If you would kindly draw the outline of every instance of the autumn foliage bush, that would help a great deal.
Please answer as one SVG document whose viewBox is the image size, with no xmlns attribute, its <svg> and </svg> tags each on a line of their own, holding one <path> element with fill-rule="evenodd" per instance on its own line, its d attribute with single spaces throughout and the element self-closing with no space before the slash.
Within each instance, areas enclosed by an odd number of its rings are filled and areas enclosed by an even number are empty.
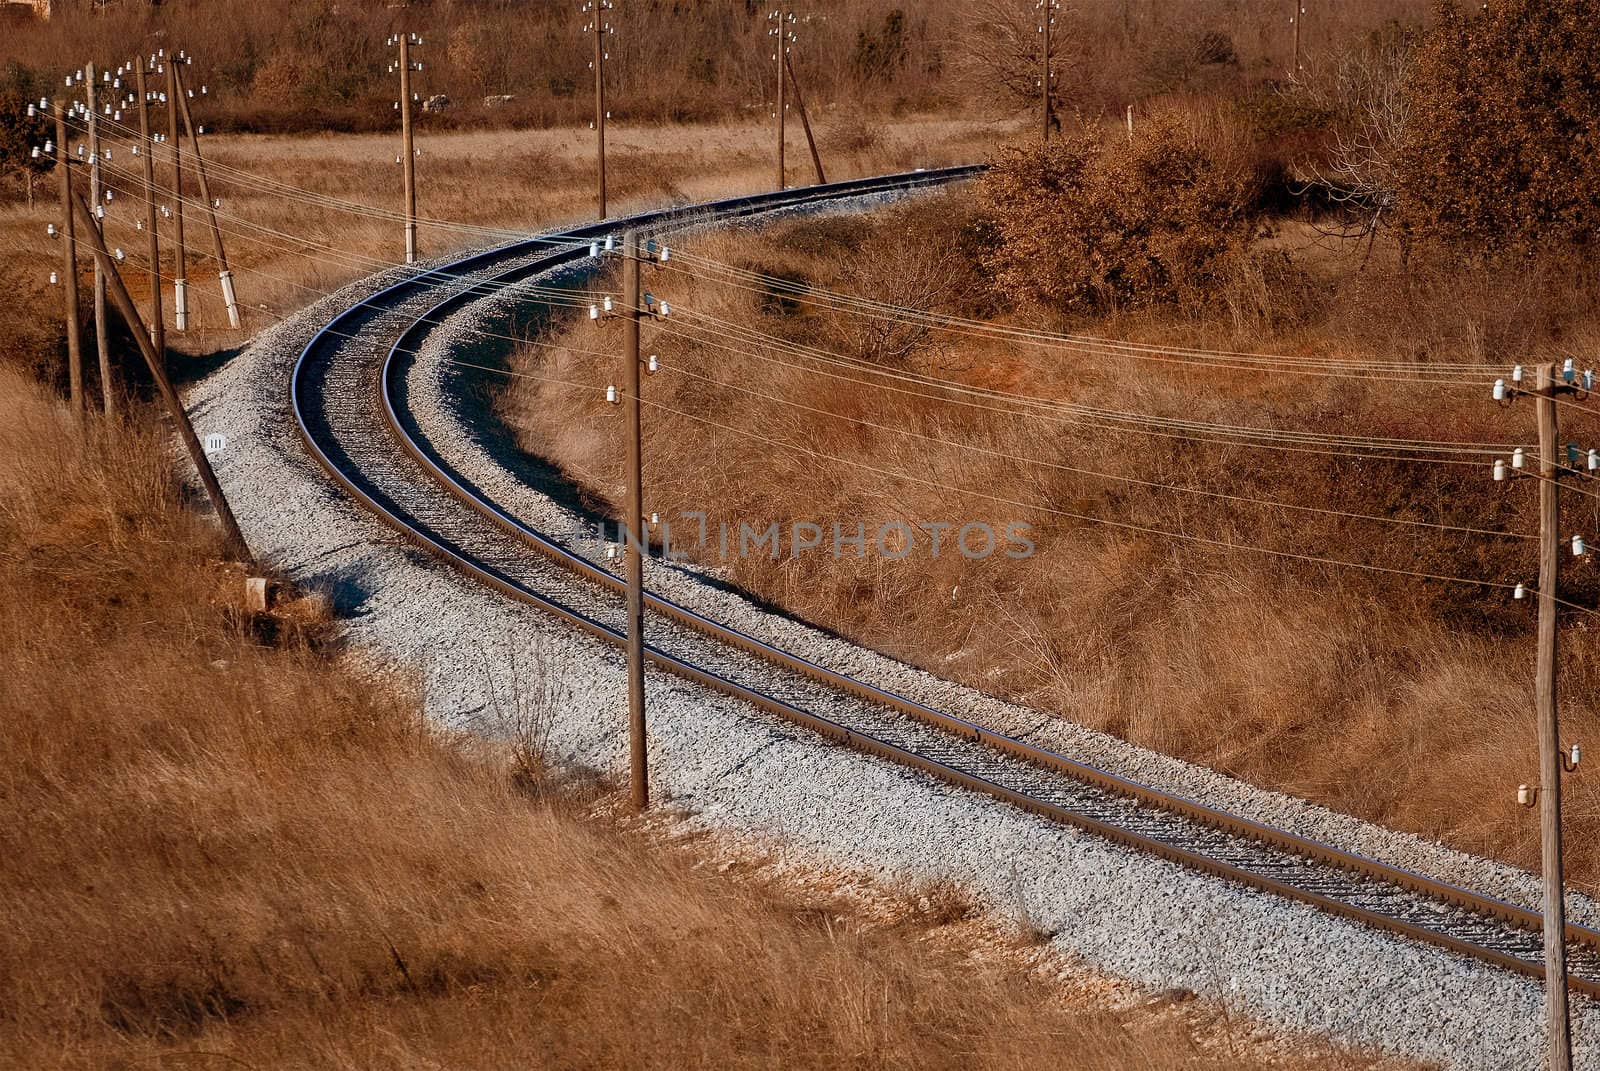
<svg viewBox="0 0 1600 1071">
<path fill-rule="evenodd" d="M 1401 153 L 1398 190 L 1406 232 L 1416 238 L 1476 252 L 1520 251 L 1591 242 L 1600 228 L 1600 204 L 1594 196 L 1600 173 L 1600 28 L 1587 5 L 1546 3 L 1542 0 L 1500 0 L 1463 14 L 1450 3 L 1438 3 L 1436 28 L 1424 40 L 1408 89 L 1413 114 Z"/>
<path fill-rule="evenodd" d="M 1204 294 L 1219 282 L 1230 259 L 1241 255 L 1255 225 L 1262 180 L 1240 135 L 1224 121 L 1211 117 L 1168 113 L 1140 123 L 1130 137 L 1089 127 L 1039 148 L 1014 148 L 1003 152 L 982 186 L 981 201 L 991 222 L 993 241 L 983 261 L 1006 293 L 1058 309 L 1076 311 L 1182 302 Z"/>
</svg>

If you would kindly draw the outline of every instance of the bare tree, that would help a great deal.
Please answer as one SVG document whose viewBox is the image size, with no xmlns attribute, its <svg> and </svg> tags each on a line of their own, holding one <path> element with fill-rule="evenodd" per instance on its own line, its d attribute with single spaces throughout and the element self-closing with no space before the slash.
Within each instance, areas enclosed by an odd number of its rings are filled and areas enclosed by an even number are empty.
<svg viewBox="0 0 1600 1071">
<path fill-rule="evenodd" d="M 856 259 L 840 276 L 846 292 L 862 294 L 906 310 L 931 315 L 864 316 L 841 313 L 830 314 L 829 331 L 833 342 L 852 355 L 878 364 L 902 364 L 927 343 L 934 323 L 932 316 L 945 303 L 959 303 L 970 296 L 959 252 L 947 244 L 936 244 L 915 236 L 896 242 L 876 256 Z"/>
<path fill-rule="evenodd" d="M 1310 187 L 1322 190 L 1332 202 L 1348 210 L 1349 223 L 1335 232 L 1344 237 L 1364 238 L 1374 233 L 1385 213 L 1394 206 L 1398 187 L 1398 153 L 1412 118 L 1405 85 L 1414 67 L 1413 42 L 1406 35 L 1394 34 L 1347 49 L 1328 64 L 1310 62 L 1292 80 L 1288 92 L 1299 95 L 1307 103 L 1336 117 L 1335 130 L 1326 165 L 1309 165 Z"/>
<path fill-rule="evenodd" d="M 972 87 L 986 97 L 998 92 L 1015 105 L 1040 100 L 1040 52 L 1039 13 L 1033 3 L 1014 0 L 969 0 L 964 21 L 971 31 L 965 38 L 961 73 Z M 1063 28 L 1054 52 L 1053 66 L 1056 73 L 1053 102 L 1058 110 L 1061 106 L 1062 87 L 1067 84 L 1067 74 L 1077 61 L 1063 45 L 1070 39 Z M 1066 11 L 1057 12 L 1058 27 Z"/>
</svg>

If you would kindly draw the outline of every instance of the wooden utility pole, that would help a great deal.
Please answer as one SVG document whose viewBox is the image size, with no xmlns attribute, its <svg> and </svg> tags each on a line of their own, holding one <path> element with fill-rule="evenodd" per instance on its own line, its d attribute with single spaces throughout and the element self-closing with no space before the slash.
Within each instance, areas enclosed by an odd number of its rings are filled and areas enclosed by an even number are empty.
<svg viewBox="0 0 1600 1071">
<path fill-rule="evenodd" d="M 768 18 L 776 23 L 768 32 L 774 39 L 774 59 L 776 70 L 776 107 L 775 111 L 777 138 L 776 188 L 781 191 L 786 188 L 785 150 L 786 146 L 786 73 L 788 66 L 789 45 L 793 38 L 791 27 L 795 20 L 793 12 L 784 7 L 770 13 Z"/>
<path fill-rule="evenodd" d="M 81 419 L 85 409 L 83 382 L 78 276 L 71 157 L 67 142 L 65 106 L 58 104 L 55 109 L 56 162 L 59 173 L 63 248 L 60 280 L 64 290 L 64 310 L 68 360 L 69 398 L 72 411 Z"/>
<path fill-rule="evenodd" d="M 187 102 L 187 92 L 181 71 L 176 72 L 177 98 L 176 106 L 180 109 L 194 159 L 200 192 L 209 221 L 219 273 L 219 277 L 231 328 L 237 329 L 242 325 L 232 275 L 229 269 L 216 212 L 216 204 L 211 195 L 206 171 L 190 109 Z M 169 70 L 179 66 L 178 60 L 174 57 L 169 62 Z"/>
<path fill-rule="evenodd" d="M 230 550 L 246 564 L 252 564 L 252 557 L 225 496 L 179 397 L 169 380 L 162 355 L 156 351 L 140 318 L 135 304 L 118 274 L 95 222 L 94 214 L 82 198 L 74 196 L 74 204 L 87 228 L 93 254 L 107 279 L 111 298 L 126 321 L 171 416 L 178 429 L 204 488 L 217 514 Z"/>
<path fill-rule="evenodd" d="M 415 35 L 406 33 L 398 35 L 400 84 L 400 104 L 402 135 L 402 163 L 406 219 L 405 228 L 405 254 L 407 265 L 417 262 L 417 224 L 414 127 L 413 129 L 411 75 L 413 67 L 410 57 L 410 48 Z"/>
<path fill-rule="evenodd" d="M 1052 69 L 1054 0 L 1039 0 L 1041 46 L 1041 76 L 1040 81 L 1042 105 L 1042 145 L 1048 145 L 1053 123 L 1053 105 L 1052 94 L 1053 84 Z"/>
<path fill-rule="evenodd" d="M 93 280 L 93 302 L 98 366 L 101 380 L 103 412 L 109 417 L 116 414 L 116 389 L 111 366 L 106 313 L 106 281 L 103 267 L 96 261 Z M 91 62 L 85 69 L 89 166 L 89 197 L 98 212 L 104 212 L 101 180 L 96 75 L 95 66 Z M 89 224 L 99 232 L 98 216 L 92 216 Z"/>
<path fill-rule="evenodd" d="M 590 65 L 594 75 L 595 116 L 592 124 L 596 132 L 598 220 L 607 219 L 606 126 L 609 115 L 605 106 L 605 82 L 604 75 L 605 61 L 609 58 L 605 45 L 606 34 L 614 33 L 614 29 L 606 19 L 606 13 L 614 9 L 613 0 L 593 0 L 582 9 L 592 15 L 592 23 L 584 29 L 592 33 L 594 54 Z"/>
<path fill-rule="evenodd" d="M 151 294 L 150 335 L 153 346 L 158 354 L 165 355 L 165 345 L 162 302 L 153 143 L 149 123 L 149 99 L 146 84 L 145 61 L 141 55 L 135 62 L 136 90 L 139 99 L 140 151 L 143 158 L 143 176 L 145 189 L 146 215 L 145 225 L 148 232 L 149 265 Z"/>
<path fill-rule="evenodd" d="M 175 299 L 175 328 L 180 332 L 186 332 L 189 326 L 184 221 L 184 200 L 178 101 L 180 93 L 177 78 L 178 66 L 185 61 L 180 57 L 169 57 L 167 62 L 168 110 L 168 123 L 167 138 L 170 144 L 172 171 L 173 216 L 175 249 L 174 293 Z"/>
<path fill-rule="evenodd" d="M 1294 8 L 1295 12 L 1291 19 L 1293 30 L 1293 58 L 1290 72 L 1291 78 L 1298 77 L 1302 68 L 1301 59 L 1302 25 L 1306 10 L 1305 4 L 1309 0 L 1294 0 Z"/>
<path fill-rule="evenodd" d="M 1540 364 L 1536 371 L 1536 403 L 1540 457 L 1539 486 L 1540 516 L 1539 556 L 1540 560 L 1536 671 L 1536 711 L 1541 785 L 1540 794 L 1541 850 L 1544 885 L 1543 928 L 1546 979 L 1548 1064 L 1550 1071 L 1569 1071 L 1572 1065 L 1567 976 L 1561 804 L 1562 759 L 1556 690 L 1558 569 L 1560 536 L 1558 491 L 1561 468 L 1557 455 L 1558 429 L 1555 394 L 1572 388 L 1557 385 L 1553 364 Z"/>
<path fill-rule="evenodd" d="M 625 551 L 628 588 L 626 603 L 631 795 L 634 807 L 641 810 L 649 805 L 646 736 L 643 637 L 644 622 L 642 553 L 646 537 L 643 531 L 640 322 L 642 317 L 641 252 L 638 233 L 630 228 L 624 237 L 624 361 L 626 368 L 624 400 L 627 429 L 626 455 L 628 468 L 626 505 Z"/>
<path fill-rule="evenodd" d="M 826 184 L 826 179 L 809 119 L 800 85 L 793 71 L 792 66 L 786 56 L 785 63 L 788 70 L 789 81 L 793 86 L 797 105 L 813 162 L 818 184 Z"/>
</svg>

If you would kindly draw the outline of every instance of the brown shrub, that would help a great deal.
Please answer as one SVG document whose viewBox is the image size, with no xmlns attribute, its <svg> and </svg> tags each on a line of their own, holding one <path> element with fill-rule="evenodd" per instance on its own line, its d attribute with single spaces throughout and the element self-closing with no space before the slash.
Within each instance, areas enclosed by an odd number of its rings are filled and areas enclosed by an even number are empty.
<svg viewBox="0 0 1600 1071">
<path fill-rule="evenodd" d="M 1279 336 L 1286 329 L 1304 324 L 1322 311 L 1323 302 L 1315 284 L 1287 252 L 1280 249 L 1254 249 L 1228 259 L 1217 285 L 1217 293 L 1228 312 L 1232 327 L 1232 337 L 1240 343 L 1260 343 Z"/>
<path fill-rule="evenodd" d="M 983 181 L 980 197 L 1000 239 L 985 264 L 1008 293 L 1058 309 L 1080 311 L 1197 299 L 1215 286 L 1228 259 L 1239 254 L 1254 227 L 1258 179 L 1233 135 L 1208 120 L 1174 113 L 1159 114 L 1137 124 L 1131 138 L 1089 129 L 1058 139 L 1043 149 L 1006 150 Z"/>
<path fill-rule="evenodd" d="M 1413 115 L 1402 149 L 1399 172 L 1402 221 L 1409 232 L 1421 240 L 1444 243 L 1473 256 L 1502 250 L 1521 251 L 1591 241 L 1600 235 L 1600 217 L 1592 192 L 1600 178 L 1600 165 L 1591 148 L 1600 138 L 1600 29 L 1583 6 L 1545 3 L 1540 0 L 1504 0 L 1464 15 L 1454 4 L 1439 0 L 1436 26 L 1425 40 L 1409 93 Z"/>
<path fill-rule="evenodd" d="M 852 111 L 844 115 L 831 117 L 825 128 L 820 147 L 826 161 L 841 155 L 852 156 L 871 153 L 880 147 L 885 137 L 884 126 L 858 111 Z"/>
</svg>

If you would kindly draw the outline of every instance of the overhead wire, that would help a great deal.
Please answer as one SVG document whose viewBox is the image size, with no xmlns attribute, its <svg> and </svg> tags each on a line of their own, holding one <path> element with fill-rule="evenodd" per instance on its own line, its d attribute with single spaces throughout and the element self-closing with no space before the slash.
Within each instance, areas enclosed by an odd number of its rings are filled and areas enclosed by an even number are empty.
<svg viewBox="0 0 1600 1071">
<path fill-rule="evenodd" d="M 400 213 L 320 194 L 244 170 L 213 162 L 212 171 L 249 189 L 273 192 L 290 199 L 393 222 L 404 221 L 407 217 Z M 1077 336 L 1061 336 L 1068 340 L 1161 353 L 1192 353 L 1286 362 L 1308 363 L 1303 360 L 1275 355 L 1262 355 L 1209 351 L 1179 350 Z M 929 313 L 878 303 L 867 302 L 808 286 L 804 293 L 838 302 L 854 302 L 868 308 L 885 311 L 897 317 L 933 317 Z M 417 223 L 500 237 L 522 236 L 520 232 L 497 228 L 478 227 L 446 220 L 418 217 Z M 939 315 L 935 319 L 941 324 L 960 324 L 966 327 L 1015 335 L 1020 333 L 1015 329 L 1003 329 L 995 325 Z M 1329 367 L 1361 367 L 1386 370 L 1397 366 L 1386 363 L 1361 365 L 1354 362 L 1319 362 Z M 788 281 L 752 273 L 743 273 L 751 278 L 779 285 L 788 285 Z M 1024 332 L 1039 341 L 1056 341 L 1059 336 L 1048 336 L 1035 332 Z M 136 138 L 139 134 L 130 126 L 112 122 Z M 1435 371 L 1439 366 L 1418 366 L 1424 371 Z M 725 271 L 739 271 L 730 266 L 716 265 Z M 717 262 L 695 257 L 712 266 Z M 182 165 L 196 170 L 193 162 Z"/>
<path fill-rule="evenodd" d="M 1305 357 L 1255 352 L 1215 350 L 1135 342 L 1094 336 L 1060 333 L 1011 326 L 886 303 L 824 289 L 810 284 L 749 271 L 682 250 L 674 253 L 677 264 L 698 264 L 730 278 L 761 285 L 739 287 L 763 294 L 810 297 L 827 307 L 938 328 L 960 328 L 986 335 L 1048 343 L 1070 343 L 1113 348 L 1130 353 L 1212 358 L 1263 365 L 1276 370 L 1293 370 L 1297 367 L 1386 371 L 1409 371 L 1421 374 L 1469 372 L 1484 372 L 1484 366 L 1476 363 L 1396 362 Z"/>
<path fill-rule="evenodd" d="M 736 355 L 744 356 L 783 367 L 920 398 L 946 401 L 951 404 L 1014 416 L 1022 416 L 1063 425 L 1079 426 L 1124 433 L 1226 446 L 1248 450 L 1261 450 L 1351 458 L 1357 460 L 1392 461 L 1430 465 L 1479 466 L 1484 462 L 1447 457 L 1412 457 L 1401 454 L 1363 452 L 1281 444 L 1258 445 L 1220 438 L 1142 428 L 1125 422 L 1108 422 L 1070 416 L 1023 412 L 1004 406 L 991 406 L 959 399 L 939 399 L 922 392 L 906 390 L 791 363 L 758 351 L 731 344 L 715 333 L 710 337 L 680 327 L 666 326 L 666 332 L 696 343 Z M 1569 491 L 1586 497 L 1600 498 L 1600 491 L 1565 484 Z M 1497 450 L 1510 451 L 1512 446 L 1499 446 Z M 1519 470 L 1530 477 L 1538 474 Z M 692 310 L 682 310 L 692 316 Z"/>
<path fill-rule="evenodd" d="M 318 243 L 293 235 L 267 228 L 261 227 L 263 231 L 274 234 L 295 246 L 317 247 Z M 356 254 L 346 254 L 343 250 L 333 249 L 329 251 L 336 256 L 352 257 L 387 268 L 398 267 L 395 263 L 377 258 Z M 551 298 L 553 303 L 577 304 L 568 297 L 568 291 L 564 289 L 551 289 L 545 292 Z M 1417 441 L 1399 440 L 1389 440 L 1381 444 L 1386 447 L 1417 448 Z M 132 176 L 124 169 L 113 165 L 109 169 L 118 174 L 129 175 L 130 179 L 142 182 L 142 176 Z M 279 251 L 313 257 L 313 254 L 301 253 L 299 249 L 278 245 Z M 1223 430 L 1234 435 L 1239 434 L 1238 429 L 1219 426 Z M 301 286 L 300 288 L 308 292 L 323 293 L 317 289 Z M 1373 441 L 1367 440 L 1360 443 L 1366 448 L 1374 445 Z M 530 287 L 526 291 L 536 294 L 540 292 L 540 288 Z M 866 369 L 874 374 L 882 374 L 880 370 L 874 367 Z M 247 226 L 259 226 L 241 218 L 240 222 Z M 316 258 L 326 263 L 329 257 Z M 258 240 L 261 244 L 272 245 L 264 241 Z M 246 240 L 257 240 L 246 236 Z M 1429 448 L 1433 448 L 1434 444 L 1427 444 Z M 132 189 L 123 192 L 133 193 Z M 1276 435 L 1281 438 L 1281 432 Z M 937 381 L 942 385 L 944 381 Z M 1119 417 L 1127 414 L 1118 414 Z M 1344 441 L 1350 441 L 1347 437 Z M 164 191 L 170 193 L 174 191 Z"/>
<path fill-rule="evenodd" d="M 412 267 L 403 263 L 342 250 L 259 226 L 246 219 L 224 213 L 224 219 L 245 227 L 226 226 L 219 220 L 219 230 L 231 237 L 289 256 L 310 260 L 326 266 L 367 272 L 402 269 Z M 439 269 L 425 269 L 417 272 L 418 277 L 469 283 L 469 292 L 487 296 L 506 291 L 543 298 L 553 305 L 580 308 L 592 303 L 591 299 L 615 298 L 616 292 L 580 290 L 564 287 L 548 287 L 525 281 L 504 283 L 489 279 L 474 279 L 477 273 L 455 272 Z M 241 266 L 233 270 L 281 282 L 311 294 L 326 296 L 332 293 L 255 267 Z M 102 184 L 114 191 L 136 196 L 138 192 L 116 185 L 108 180 Z M 213 254 L 196 250 L 195 256 L 215 261 Z M 581 248 L 585 243 L 568 241 L 567 248 Z M 257 236 L 252 230 L 274 235 L 267 238 Z M 115 217 L 108 213 L 104 219 L 115 222 Z M 326 249 L 326 253 L 314 252 L 320 249 Z M 116 221 L 120 227 L 127 223 Z"/>
<path fill-rule="evenodd" d="M 490 341 L 500 341 L 539 348 L 557 349 L 591 356 L 608 357 L 615 355 L 607 351 L 596 351 L 577 348 L 565 343 L 547 342 L 523 336 L 490 331 L 479 327 L 461 329 L 464 335 Z M 481 283 L 474 283 L 458 293 L 468 295 L 479 293 L 489 296 L 504 292 L 530 294 L 550 304 L 560 305 L 564 303 L 549 295 L 519 289 L 521 284 L 514 283 L 488 287 Z M 330 291 L 307 285 L 296 280 L 259 269 L 243 269 L 259 276 L 297 288 L 317 298 L 333 297 L 338 291 Z M 354 302 L 349 308 L 369 308 L 375 311 L 390 311 L 388 307 L 380 304 L 369 297 Z M 413 321 L 431 326 L 442 326 L 445 321 L 424 315 Z M 353 341 L 360 335 L 328 328 L 328 334 Z M 586 302 L 565 302 L 568 307 L 581 308 Z M 464 276 L 448 276 L 459 281 Z"/>
<path fill-rule="evenodd" d="M 1176 492 L 1241 503 L 1362 521 L 1502 538 L 1533 539 L 1530 534 L 1352 512 L 1240 495 L 1143 479 L 1014 454 L 876 422 L 808 405 L 693 372 L 675 364 L 667 366 L 667 371 L 760 399 L 866 428 L 916 439 L 933 445 L 946 446 L 1011 463 L 1023 464 L 1151 489 Z"/>
<path fill-rule="evenodd" d="M 1230 439 L 1251 438 L 1293 452 L 1325 453 L 1381 459 L 1379 455 L 1348 449 L 1315 449 L 1316 445 L 1377 450 L 1405 450 L 1485 456 L 1514 448 L 1503 444 L 1431 443 L 1424 440 L 1386 440 L 1198 422 L 1081 405 L 1054 399 L 1004 392 L 897 370 L 764 335 L 719 318 L 679 306 L 674 309 L 683 318 L 703 320 L 713 326 L 702 330 L 718 339 L 733 339 L 749 345 L 764 346 L 804 359 L 882 379 L 928 387 L 959 396 L 944 402 L 1021 415 L 1044 411 L 1060 422 L 1108 427 L 1125 426 L 1171 437 L 1245 446 Z M 866 386 L 927 398 L 935 397 L 925 391 L 817 370 L 821 374 Z M 1449 457 L 1389 457 L 1393 460 L 1443 464 L 1482 464 Z M 736 347 L 724 347 L 743 355 L 766 359 L 762 354 Z M 961 400 L 973 397 L 1002 404 L 984 405 Z M 1224 440 L 1204 438 L 1206 434 L 1232 437 Z M 809 369 L 779 361 L 791 368 Z"/>
<path fill-rule="evenodd" d="M 798 297 L 812 297 L 825 307 L 886 320 L 913 323 L 967 337 L 1008 338 L 1044 348 L 1058 348 L 1101 356 L 1131 356 L 1163 363 L 1196 364 L 1215 370 L 1263 370 L 1300 375 L 1397 382 L 1465 390 L 1473 385 L 1462 380 L 1463 374 L 1479 376 L 1484 385 L 1499 377 L 1481 363 L 1360 361 L 1181 347 L 1021 328 L 890 304 L 828 290 L 810 284 L 743 269 L 686 251 L 676 253 L 678 263 L 700 264 L 726 276 L 760 285 L 756 286 L 729 283 L 737 288 L 767 296 L 788 294 Z M 1600 413 L 1576 400 L 1556 397 L 1555 404 L 1592 415 Z"/>
<path fill-rule="evenodd" d="M 414 267 L 403 262 L 345 249 L 266 226 L 239 215 L 211 207 L 218 216 L 218 228 L 222 233 L 290 255 L 298 255 L 328 263 L 344 262 L 343 266 L 367 271 L 404 269 Z M 130 199 L 142 199 L 142 177 L 125 169 L 109 165 L 102 165 L 103 186 Z M 204 210 L 211 206 L 188 197 L 177 198 L 173 190 L 157 186 L 174 201 Z M 544 244 L 575 249 L 591 243 L 570 239 L 540 239 Z M 455 273 L 441 269 L 424 269 L 418 273 L 426 277 L 467 278 L 466 273 Z M 554 296 L 570 293 L 570 288 L 535 287 Z M 198 257 L 215 261 L 214 254 L 202 248 L 190 251 Z M 109 174 L 123 178 L 132 185 L 124 186 L 103 177 Z M 325 251 L 322 255 L 304 252 L 301 247 Z M 601 296 L 616 296 L 605 291 L 584 291 Z M 261 238 L 250 232 L 256 232 L 269 237 Z M 241 267 L 240 271 L 251 271 L 250 267 Z"/>
<path fill-rule="evenodd" d="M 1101 526 L 1226 549 L 1344 568 L 1502 590 L 1515 590 L 1517 584 L 1365 563 L 1263 547 L 1085 514 L 955 486 L 841 457 L 805 445 L 778 440 L 657 402 L 641 399 L 644 405 L 734 434 L 819 460 L 831 461 L 887 478 L 902 480 L 932 488 Z M 1587 614 L 1600 615 L 1587 607 L 1557 599 L 1564 605 Z M 1524 590 L 1536 591 L 1524 583 Z"/>
<path fill-rule="evenodd" d="M 208 159 L 205 164 L 206 177 L 222 179 L 232 185 L 265 194 L 274 194 L 295 202 L 388 222 L 405 222 L 409 218 L 402 211 L 347 200 L 277 180 L 257 172 L 231 166 L 214 159 Z M 490 227 L 418 215 L 416 222 L 421 225 L 497 239 L 530 238 L 526 233 L 512 229 Z M 130 141 L 142 143 L 143 136 L 136 127 L 101 115 L 96 122 L 113 128 Z M 180 167 L 187 173 L 199 174 L 200 166 L 191 153 L 179 153 Z M 77 123 L 79 134 L 85 133 L 84 120 L 69 118 L 69 122 Z"/>
<path fill-rule="evenodd" d="M 1102 341 L 1076 342 L 1038 338 L 1005 340 L 1049 350 L 1060 350 L 1080 355 L 1117 358 L 1130 356 L 1144 362 L 1217 372 L 1258 371 L 1266 370 L 1302 377 L 1349 380 L 1363 382 L 1399 383 L 1445 389 L 1469 389 L 1471 385 L 1460 381 L 1459 375 L 1453 373 L 1430 378 L 1431 374 L 1389 374 L 1396 371 L 1393 366 L 1378 364 L 1344 369 L 1319 366 L 1293 365 L 1274 367 L 1245 363 L 1231 363 L 1197 358 L 1176 349 L 1154 348 L 1134 351 Z M 964 328 L 929 325 L 929 329 L 941 331 L 961 337 L 992 337 Z M 904 323 L 891 317 L 874 317 L 878 319 Z"/>
<path fill-rule="evenodd" d="M 309 246 L 314 247 L 319 244 L 298 236 L 268 228 L 240 218 L 240 222 L 247 226 L 257 227 L 266 233 L 270 233 L 295 246 Z M 398 266 L 393 262 L 373 257 L 332 249 L 333 255 L 342 257 L 353 263 L 363 263 L 389 268 Z M 1392 440 L 1381 445 L 1388 448 L 1419 448 L 1414 441 Z M 127 170 L 113 165 L 109 169 L 116 173 L 129 177 L 131 181 L 138 181 L 142 183 L 142 176 L 131 175 Z M 1215 429 L 1234 435 L 1240 434 L 1239 429 L 1220 426 Z M 1279 431 L 1272 434 L 1272 438 L 1279 440 L 1296 437 Z M 294 253 L 299 251 L 280 244 L 280 251 Z M 551 296 L 559 301 L 565 298 L 564 294 L 558 295 L 552 292 Z M 882 374 L 877 368 L 867 368 L 874 374 Z M 1360 444 L 1369 447 L 1374 444 L 1370 441 L 1365 441 Z M 1256 430 L 1253 434 L 1259 437 L 1262 433 Z M 1427 448 L 1434 449 L 1433 444 L 1428 444 Z M 1116 414 L 1125 418 L 1128 414 Z M 943 381 L 934 381 L 943 386 Z M 1007 398 L 1015 396 L 1002 395 Z M 123 192 L 134 192 L 129 189 Z M 1305 437 L 1299 437 L 1302 442 Z M 1469 446 L 1473 444 L 1462 444 Z"/>
<path fill-rule="evenodd" d="M 1514 591 L 1518 584 L 1331 558 L 1198 535 L 1060 509 L 1040 503 L 1031 503 L 944 483 L 834 455 L 809 446 L 781 440 L 641 397 L 640 405 L 818 460 L 831 461 L 887 478 L 904 480 L 934 489 L 1063 517 L 1081 522 L 1221 548 L 1336 567 L 1478 587 Z M 521 371 L 466 364 L 501 376 L 547 382 L 592 393 L 602 389 L 594 385 Z M 1554 600 L 1560 605 L 1587 614 L 1600 616 L 1595 610 L 1558 597 Z M 1538 588 L 1522 583 L 1523 590 L 1538 596 Z M 1515 533 L 1484 532 L 1495 535 L 1511 535 Z M 1363 515 L 1348 515 L 1363 519 Z"/>
<path fill-rule="evenodd" d="M 1389 378 L 1372 373 L 1410 368 L 1420 375 L 1434 375 L 1450 368 L 1482 372 L 1482 365 L 1400 364 L 1393 362 L 1359 362 L 1230 351 L 1158 346 L 1096 337 L 1052 334 L 912 309 L 845 294 L 733 266 L 689 252 L 680 252 L 679 260 L 698 263 L 728 275 L 761 283 L 764 289 L 773 287 L 818 299 L 838 307 L 851 306 L 887 317 L 907 318 L 988 335 L 1000 334 L 1025 339 L 1039 345 L 1089 345 L 1089 352 L 1143 354 L 1149 359 L 1187 363 L 1184 357 L 1230 358 L 1268 364 L 1275 369 L 1310 374 L 1306 366 L 1344 371 L 1319 373 L 1360 379 Z M 402 214 L 322 195 L 241 169 L 225 168 L 226 172 L 254 188 L 281 192 L 285 196 L 395 222 L 405 218 Z M 450 221 L 432 219 L 432 223 L 504 237 L 518 232 L 458 225 Z M 132 138 L 141 136 L 133 127 L 108 119 L 104 122 L 123 130 Z M 1416 375 L 1404 377 L 1404 381 L 1418 382 Z"/>
<path fill-rule="evenodd" d="M 460 293 L 490 296 L 504 292 L 536 297 L 551 305 L 580 308 L 590 305 L 589 297 L 616 297 L 614 293 L 602 291 L 577 291 L 568 287 L 544 287 L 522 282 L 506 283 L 474 279 L 472 273 L 454 273 L 434 270 L 417 272 L 419 278 L 436 277 L 469 284 Z M 293 287 L 318 298 L 331 296 L 338 291 L 324 290 L 281 275 L 254 268 L 241 268 L 240 270 Z M 522 336 L 494 332 L 473 327 L 463 333 L 486 339 L 537 347 L 556 348 L 557 344 L 544 342 Z M 282 246 L 247 233 L 228 231 L 242 240 L 277 248 L 289 255 L 326 263 L 330 259 L 304 250 Z M 129 224 L 108 213 L 101 223 L 111 223 L 128 231 L 132 230 Z M 600 351 L 588 351 L 562 344 L 560 349 L 597 356 L 611 355 Z M 366 307 L 387 311 L 367 298 L 352 304 L 352 308 Z M 359 336 L 344 332 L 331 331 L 335 337 L 353 339 Z M 443 322 L 424 316 L 417 321 L 437 326 Z M 381 262 L 387 268 L 405 268 L 404 264 Z M 587 243 L 568 242 L 569 247 L 578 248 Z M 307 240 L 296 240 L 298 245 L 312 245 Z M 133 258 L 137 261 L 141 258 L 137 252 Z"/>
<path fill-rule="evenodd" d="M 1300 366 L 1385 371 L 1409 368 L 1424 376 L 1452 369 L 1481 372 L 1482 365 L 1444 365 L 1436 363 L 1403 365 L 1392 362 L 1356 362 L 1231 351 L 1158 346 L 1087 336 L 1060 335 L 961 318 L 874 301 L 744 269 L 691 253 L 679 252 L 680 259 L 698 263 L 724 273 L 827 302 L 836 307 L 852 306 L 890 316 L 925 320 L 934 325 L 959 325 L 969 331 L 1018 337 L 1043 345 L 1070 343 L 1112 348 L 1110 352 L 1145 353 L 1155 359 L 1170 360 L 1188 356 L 1218 357 L 1269 363 L 1274 369 L 1300 371 Z M 255 189 L 280 192 L 285 197 L 396 222 L 405 218 L 402 214 L 320 194 L 251 172 L 214 163 L 213 169 Z M 473 226 L 446 220 L 423 219 L 419 222 L 500 237 L 519 236 L 519 232 Z M 142 137 L 133 126 L 105 118 L 104 122 L 125 132 L 131 139 Z M 1381 378 L 1347 371 L 1338 374 L 1362 378 Z M 1593 412 L 1570 400 L 1558 399 L 1562 403 Z"/>
</svg>

